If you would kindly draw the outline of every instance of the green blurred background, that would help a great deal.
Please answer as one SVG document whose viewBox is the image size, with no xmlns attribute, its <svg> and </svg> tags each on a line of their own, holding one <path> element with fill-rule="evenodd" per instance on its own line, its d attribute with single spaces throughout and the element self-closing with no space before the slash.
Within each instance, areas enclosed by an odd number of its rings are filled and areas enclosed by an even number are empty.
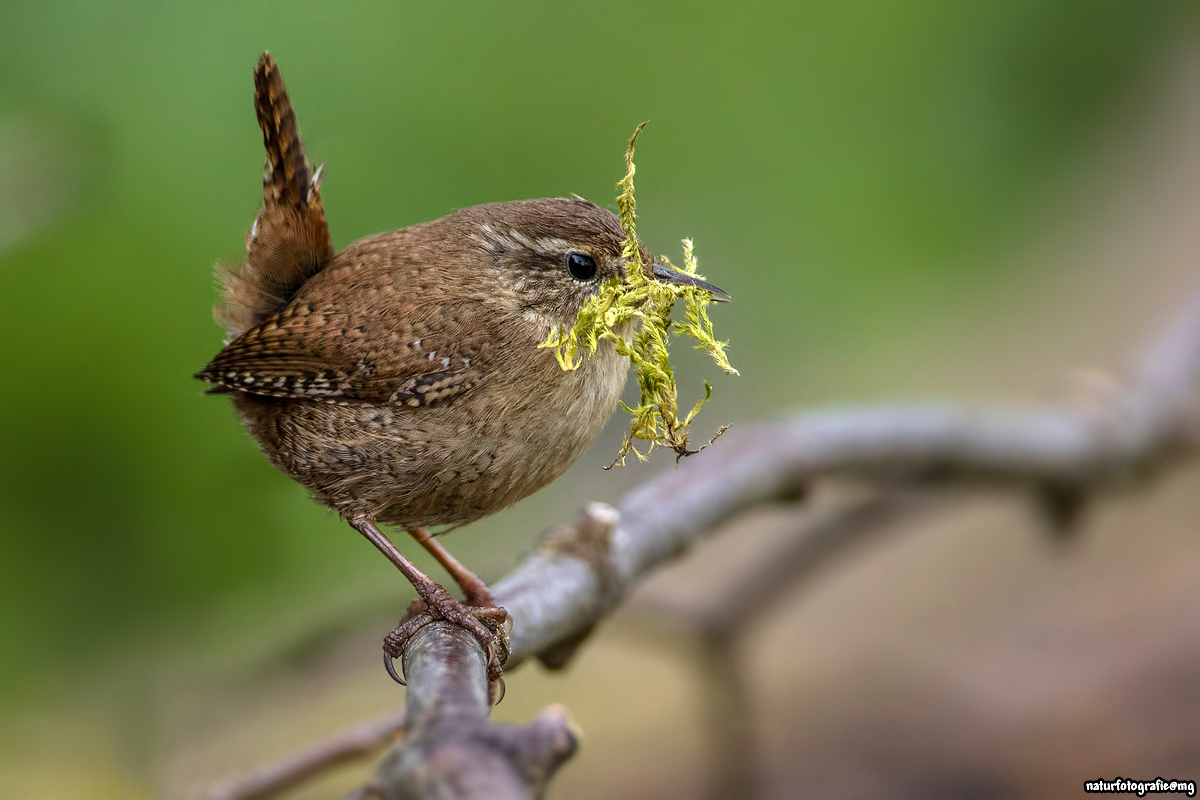
<svg viewBox="0 0 1200 800">
<path fill-rule="evenodd" d="M 611 207 L 625 140 L 638 121 L 650 120 L 638 150 L 641 233 L 653 250 L 674 254 L 683 235 L 695 238 L 702 271 L 736 298 L 713 314 L 742 378 L 728 380 L 692 354 L 680 354 L 685 404 L 707 377 L 716 391 L 697 427 L 745 421 L 801 405 L 887 394 L 861 355 L 899 337 L 918 337 L 932 312 L 994 280 L 1005 250 L 1024 240 L 1132 97 L 1161 52 L 1195 17 L 1188 3 L 1069 0 L 681 3 L 311 2 L 101 3 L 8 1 L 0 15 L 0 449 L 0 704 L 17 712 L 60 700 L 65 687 L 107 680 L 103 664 L 120 663 L 116 708 L 137 707 L 142 665 L 257 647 L 342 619 L 360 607 L 400 609 L 409 595 L 382 558 L 269 466 L 239 428 L 225 398 L 206 397 L 191 376 L 219 348 L 222 334 L 211 319 L 214 261 L 237 259 L 260 198 L 261 144 L 251 105 L 251 68 L 264 48 L 275 54 L 289 85 L 311 158 L 328 163 L 323 194 L 335 243 L 433 218 L 477 202 L 578 193 Z M 449 547 L 491 579 L 503 574 L 537 532 L 588 499 L 609 499 L 670 462 L 603 472 L 620 436 L 620 416 L 568 477 L 517 508 L 449 537 Z"/>
</svg>

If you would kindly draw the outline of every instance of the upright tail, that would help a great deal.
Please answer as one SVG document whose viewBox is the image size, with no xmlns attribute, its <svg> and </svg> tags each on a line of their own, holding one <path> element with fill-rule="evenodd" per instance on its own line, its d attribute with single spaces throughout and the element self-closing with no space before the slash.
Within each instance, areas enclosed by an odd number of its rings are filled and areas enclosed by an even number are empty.
<svg viewBox="0 0 1200 800">
<path fill-rule="evenodd" d="M 247 241 L 246 260 L 233 270 L 217 268 L 223 287 L 222 304 L 215 310 L 218 321 L 226 327 L 230 340 L 256 325 L 284 306 L 307 280 L 322 269 L 335 254 L 319 192 L 322 169 L 311 170 L 287 90 L 275 59 L 268 53 L 263 53 L 254 72 L 255 108 L 267 156 L 263 177 L 263 203 Z"/>
<path fill-rule="evenodd" d="M 274 205 L 302 208 L 306 205 L 310 188 L 309 167 L 290 99 L 277 64 L 269 53 L 264 52 L 260 58 L 254 76 L 255 91 L 254 102 L 267 156 L 264 178 L 264 202 L 267 207 Z"/>
</svg>

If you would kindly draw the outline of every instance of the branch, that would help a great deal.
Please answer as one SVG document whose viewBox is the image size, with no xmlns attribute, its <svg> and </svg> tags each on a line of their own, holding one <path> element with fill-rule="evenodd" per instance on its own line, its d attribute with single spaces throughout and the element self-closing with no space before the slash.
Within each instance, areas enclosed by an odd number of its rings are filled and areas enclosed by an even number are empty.
<svg viewBox="0 0 1200 800">
<path fill-rule="evenodd" d="M 327 740 L 280 759 L 259 766 L 242 776 L 219 783 L 210 788 L 206 796 L 207 800 L 256 800 L 269 797 L 303 782 L 309 778 L 336 766 L 373 755 L 396 738 L 398 730 L 404 727 L 404 712 L 393 712 L 353 726 Z"/>
<path fill-rule="evenodd" d="M 432 800 L 473 797 L 513 800 L 540 796 L 553 772 L 576 751 L 580 734 L 562 707 L 549 707 L 532 724 L 522 727 L 490 723 L 488 717 L 487 661 L 474 636 L 452 623 L 437 621 L 419 630 L 407 645 L 402 663 L 409 686 L 407 698 L 408 724 L 404 741 L 381 761 L 373 781 L 349 797 L 386 799 L 417 798 Z"/>
<path fill-rule="evenodd" d="M 709 740 L 708 768 L 712 787 L 709 795 L 720 800 L 757 796 L 759 782 L 755 731 L 752 718 L 750 677 L 744 663 L 741 644 L 795 586 L 866 539 L 886 533 L 899 521 L 943 507 L 946 499 L 931 492 L 871 491 L 820 493 L 789 527 L 796 527 L 791 537 L 767 547 L 756 546 L 750 569 L 734 568 L 734 582 L 720 581 L 699 603 L 683 604 L 667 593 L 639 594 L 622 608 L 621 620 L 646 634 L 647 642 L 672 645 L 686 663 L 698 671 L 707 708 L 704 720 Z"/>
<path fill-rule="evenodd" d="M 1133 485 L 1151 468 L 1198 445 L 1197 409 L 1191 392 L 1200 370 L 1200 296 L 1150 347 L 1130 386 L 1099 409 L 1077 406 L 1015 408 L 989 405 L 919 404 L 819 410 L 734 432 L 695 459 L 629 493 L 615 508 L 597 503 L 549 535 L 541 546 L 493 589 L 498 602 L 513 616 L 509 669 L 531 656 L 559 665 L 647 573 L 683 551 L 725 521 L 752 506 L 794 499 L 813 478 L 833 472 L 927 481 L 983 478 L 1046 492 L 1064 509 L 1074 508 L 1076 499 Z M 409 687 L 409 715 L 422 726 L 385 759 L 364 797 L 410 797 L 419 788 L 434 797 L 525 797 L 539 794 L 550 771 L 573 751 L 574 738 L 561 712 L 546 712 L 527 729 L 501 729 L 486 722 L 486 679 L 479 645 L 452 625 L 431 625 L 411 642 L 403 660 Z M 543 751 L 524 745 L 537 739 Z"/>
</svg>

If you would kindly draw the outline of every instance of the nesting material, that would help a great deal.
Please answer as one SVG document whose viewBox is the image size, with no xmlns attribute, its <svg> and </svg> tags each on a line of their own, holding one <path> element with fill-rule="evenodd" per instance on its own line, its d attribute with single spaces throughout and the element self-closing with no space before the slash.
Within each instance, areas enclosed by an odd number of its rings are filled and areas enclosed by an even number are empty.
<svg viewBox="0 0 1200 800">
<path fill-rule="evenodd" d="M 681 420 L 678 413 L 676 380 L 669 359 L 670 333 L 691 337 L 698 341 L 694 348 L 705 350 L 726 373 L 738 375 L 725 354 L 727 343 L 716 340 L 706 307 L 713 301 L 712 292 L 696 286 L 669 284 L 654 279 L 648 265 L 643 263 L 636 233 L 636 203 L 634 191 L 634 145 L 645 123 L 640 124 L 631 137 L 625 155 L 626 173 L 618 184 L 617 210 L 625 236 L 623 255 L 626 259 L 626 278 L 614 277 L 602 285 L 599 292 L 581 309 L 573 329 L 557 328 L 540 347 L 551 348 L 563 370 L 574 370 L 606 340 L 611 341 L 619 354 L 629 357 L 637 377 L 640 399 L 636 408 L 621 404 L 632 416 L 630 428 L 611 467 L 623 463 L 630 452 L 644 461 L 657 445 L 672 449 L 680 459 L 705 448 L 689 449 L 689 426 L 711 395 L 711 385 L 704 381 L 704 394 Z M 683 239 L 683 269 L 676 268 L 663 256 L 658 261 L 698 278 L 692 241 Z M 630 342 L 614 331 L 631 320 L 639 320 L 638 329 Z M 684 320 L 672 323 L 671 315 L 676 302 L 684 302 Z M 649 443 L 644 452 L 635 445 L 638 441 Z M 729 427 L 721 426 L 708 444 Z"/>
</svg>

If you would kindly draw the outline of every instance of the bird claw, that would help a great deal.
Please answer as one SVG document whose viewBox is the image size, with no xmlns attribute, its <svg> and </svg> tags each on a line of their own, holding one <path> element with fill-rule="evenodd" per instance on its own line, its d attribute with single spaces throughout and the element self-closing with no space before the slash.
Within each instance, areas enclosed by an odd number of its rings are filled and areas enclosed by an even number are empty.
<svg viewBox="0 0 1200 800">
<path fill-rule="evenodd" d="M 498 677 L 493 680 L 489 680 L 488 688 L 489 696 L 489 703 L 494 706 L 499 704 L 504 698 L 506 693 L 506 685 L 503 677 Z"/>
<path fill-rule="evenodd" d="M 406 682 L 400 674 L 396 670 L 394 662 L 394 656 L 385 649 L 384 652 L 384 662 L 385 668 L 391 678 L 398 684 L 402 686 L 407 686 Z"/>
<path fill-rule="evenodd" d="M 416 632 L 436 619 L 434 615 L 424 608 L 417 610 L 415 602 L 409 609 L 399 625 L 384 638 L 383 647 L 385 668 L 394 681 L 403 686 L 407 685 L 405 681 L 397 672 L 394 664 L 394 660 L 401 657 L 408 642 Z"/>
<path fill-rule="evenodd" d="M 504 698 L 503 666 L 510 653 L 508 631 L 511 625 L 511 618 L 505 610 L 492 604 L 481 606 L 466 605 L 455 600 L 439 586 L 437 591 L 411 604 L 399 626 L 385 637 L 383 645 L 386 671 L 398 684 L 407 685 L 395 668 L 394 659 L 401 657 L 408 641 L 422 628 L 439 618 L 458 625 L 471 633 L 483 648 L 485 653 L 489 686 L 489 699 L 495 704 Z"/>
</svg>

